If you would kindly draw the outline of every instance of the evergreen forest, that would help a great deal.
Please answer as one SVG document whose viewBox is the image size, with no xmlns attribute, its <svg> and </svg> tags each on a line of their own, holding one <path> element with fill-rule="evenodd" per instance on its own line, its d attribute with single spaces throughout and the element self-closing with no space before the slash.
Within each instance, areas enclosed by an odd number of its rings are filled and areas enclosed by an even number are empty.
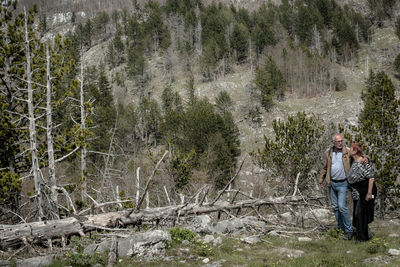
<svg viewBox="0 0 400 267">
<path fill-rule="evenodd" d="M 255 1 L 254 5 L 237 1 L 171 0 L 160 1 L 150 0 L 88 1 L 45 1 L 18 1 L 6 0 L 1 3 L 0 26 L 0 222 L 10 224 L 66 218 L 94 207 L 100 212 L 139 208 L 144 198 L 146 207 L 159 207 L 184 203 L 203 196 L 198 189 L 207 190 L 202 201 L 208 202 L 229 184 L 233 188 L 241 188 L 256 199 L 272 196 L 295 195 L 298 189 L 304 196 L 316 195 L 317 176 L 322 166 L 323 154 L 335 132 L 343 133 L 349 144 L 354 141 L 362 142 L 371 158 L 380 192 L 377 206 L 382 216 L 397 211 L 400 204 L 399 149 L 400 4 L 394 0 L 339 1 L 333 0 L 303 0 Z M 390 33 L 396 45 L 386 48 L 375 61 L 377 34 L 384 30 Z M 336 102 L 319 108 L 311 105 L 330 97 L 340 99 L 353 96 L 347 103 Z M 339 110 L 343 103 L 346 114 L 331 116 L 330 109 Z M 298 101 L 304 101 L 281 112 L 285 103 Z M 234 183 L 229 182 L 235 175 L 239 177 Z M 362 72 L 363 76 L 350 76 Z"/>
</svg>

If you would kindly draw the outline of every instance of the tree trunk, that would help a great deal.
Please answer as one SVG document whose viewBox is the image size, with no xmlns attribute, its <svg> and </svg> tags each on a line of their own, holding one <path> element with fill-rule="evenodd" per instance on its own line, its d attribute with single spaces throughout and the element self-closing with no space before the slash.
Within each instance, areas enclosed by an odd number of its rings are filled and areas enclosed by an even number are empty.
<svg viewBox="0 0 400 267">
<path fill-rule="evenodd" d="M 50 46 L 46 45 L 46 62 L 47 82 L 46 89 L 47 87 L 46 98 L 46 113 L 47 127 L 46 129 L 48 150 L 49 172 L 49 178 L 48 178 L 50 190 L 50 198 L 51 200 L 50 205 L 51 213 L 50 218 L 59 219 L 58 206 L 57 188 L 56 173 L 55 161 L 54 152 L 53 131 L 52 112 L 52 88 L 51 83 L 50 60 L 49 47 Z"/>
<path fill-rule="evenodd" d="M 37 137 L 35 116 L 34 105 L 33 87 L 32 86 L 33 80 L 31 66 L 31 59 L 30 42 L 28 30 L 28 19 L 27 14 L 24 8 L 25 20 L 25 40 L 26 62 L 27 88 L 28 94 L 28 102 L 27 100 L 28 108 L 29 127 L 30 143 L 30 148 L 32 165 L 32 169 L 31 171 L 33 176 L 35 188 L 35 194 L 36 202 L 38 210 L 38 218 L 40 222 L 44 216 L 42 204 L 41 181 L 38 156 L 37 145 Z"/>
<path fill-rule="evenodd" d="M 84 143 L 81 152 L 81 182 L 82 186 L 81 191 L 81 198 L 83 202 L 85 201 L 87 193 L 87 172 L 86 161 L 87 149 L 85 141 Z M 86 113 L 85 109 L 84 92 L 84 84 L 83 67 L 83 63 L 81 58 L 80 77 L 80 99 L 81 121 L 81 131 L 84 135 L 85 134 L 86 126 Z"/>
<path fill-rule="evenodd" d="M 28 242 L 33 243 L 46 242 L 50 239 L 63 238 L 73 235 L 84 235 L 84 233 L 97 229 L 106 229 L 130 225 L 136 225 L 144 222 L 165 221 L 174 221 L 178 215 L 181 217 L 212 213 L 215 212 L 223 212 L 246 208 L 253 208 L 265 205 L 275 205 L 279 204 L 288 205 L 304 205 L 306 200 L 302 197 L 298 196 L 288 196 L 275 198 L 242 200 L 234 203 L 230 203 L 226 201 L 218 201 L 213 204 L 205 204 L 201 205 L 193 204 L 184 204 L 180 205 L 146 209 L 138 211 L 122 211 L 105 213 L 96 215 L 78 216 L 64 219 L 15 225 L 0 225 L 0 248 L 3 249 L 18 246 Z"/>
</svg>

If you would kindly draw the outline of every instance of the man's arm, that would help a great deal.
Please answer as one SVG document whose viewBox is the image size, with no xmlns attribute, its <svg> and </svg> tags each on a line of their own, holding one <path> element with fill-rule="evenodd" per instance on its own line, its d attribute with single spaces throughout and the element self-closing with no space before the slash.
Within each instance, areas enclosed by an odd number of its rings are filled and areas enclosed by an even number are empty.
<svg viewBox="0 0 400 267">
<path fill-rule="evenodd" d="M 327 171 L 328 167 L 328 158 L 325 152 L 325 157 L 324 164 L 323 168 L 321 170 L 318 183 L 320 188 L 324 187 L 323 186 L 323 182 L 326 176 Z"/>
</svg>

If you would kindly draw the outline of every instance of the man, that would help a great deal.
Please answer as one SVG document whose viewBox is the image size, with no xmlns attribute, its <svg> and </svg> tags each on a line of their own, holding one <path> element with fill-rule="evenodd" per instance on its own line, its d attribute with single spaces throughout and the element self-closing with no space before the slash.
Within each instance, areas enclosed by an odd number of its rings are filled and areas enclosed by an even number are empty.
<svg viewBox="0 0 400 267">
<path fill-rule="evenodd" d="M 334 134 L 332 140 L 333 146 L 325 151 L 325 162 L 319 178 L 319 187 L 322 189 L 324 178 L 329 188 L 329 193 L 331 202 L 338 225 L 339 229 L 343 230 L 344 234 L 343 239 L 350 240 L 353 235 L 353 231 L 349 211 L 346 205 L 346 200 L 348 184 L 347 179 L 348 172 L 351 164 L 351 158 L 349 153 L 350 149 L 346 147 L 343 147 L 343 137 L 339 134 Z"/>
</svg>

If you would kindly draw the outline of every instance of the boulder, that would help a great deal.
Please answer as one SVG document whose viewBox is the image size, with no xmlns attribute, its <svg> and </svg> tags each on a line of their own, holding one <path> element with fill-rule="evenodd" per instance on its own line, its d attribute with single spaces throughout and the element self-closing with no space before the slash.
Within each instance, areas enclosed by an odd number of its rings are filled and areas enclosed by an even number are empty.
<svg viewBox="0 0 400 267">
<path fill-rule="evenodd" d="M 16 265 L 18 267 L 34 267 L 47 266 L 52 264 L 55 259 L 55 255 L 45 255 L 47 256 L 42 256 L 25 259 L 21 260 L 17 260 Z"/>
<path fill-rule="evenodd" d="M 324 224 L 328 224 L 332 221 L 334 220 L 333 217 L 333 212 L 330 211 L 332 210 L 326 209 L 321 208 L 319 209 L 314 209 L 312 210 L 307 212 L 304 216 L 305 221 L 312 222 L 316 221 L 314 220 L 316 219 L 320 222 Z"/>
<path fill-rule="evenodd" d="M 303 242 L 308 242 L 312 241 L 312 239 L 308 237 L 298 237 L 298 241 Z"/>
<path fill-rule="evenodd" d="M 224 234 L 239 234 L 245 230 L 245 225 L 240 219 L 236 218 L 235 218 L 231 220 L 225 220 L 217 222 L 217 223 L 214 228 L 217 233 Z"/>
<path fill-rule="evenodd" d="M 210 234 L 214 232 L 214 230 L 210 216 L 206 215 L 195 216 L 194 218 L 191 226 L 188 227 L 188 229 L 194 232 L 201 234 Z"/>
<path fill-rule="evenodd" d="M 143 256 L 147 258 L 151 258 L 160 254 L 164 253 L 167 246 L 167 242 L 171 240 L 169 232 L 160 230 L 148 231 L 150 232 L 137 233 L 128 237 L 117 240 L 117 251 L 118 257 Z M 84 253 L 87 254 L 94 254 L 95 252 L 104 253 L 108 253 L 110 249 L 111 245 L 111 240 L 107 240 L 102 242 L 98 244 L 93 244 L 85 248 Z"/>
<path fill-rule="evenodd" d="M 296 258 L 301 257 L 304 253 L 304 251 L 294 249 L 282 248 L 278 248 L 279 253 L 284 254 L 286 254 L 288 258 Z"/>
<path fill-rule="evenodd" d="M 248 236 L 250 237 L 245 237 L 240 240 L 243 242 L 249 244 L 256 244 L 262 242 L 259 236 Z"/>
<path fill-rule="evenodd" d="M 168 231 L 156 230 L 148 232 L 138 233 L 130 237 L 119 240 L 117 249 L 119 257 L 130 257 L 135 255 L 142 256 L 151 256 L 164 253 L 167 246 L 167 241 L 171 241 L 171 237 Z"/>
<path fill-rule="evenodd" d="M 216 246 L 222 244 L 222 238 L 220 237 L 218 237 L 213 240 L 213 245 Z"/>
<path fill-rule="evenodd" d="M 400 250 L 396 249 L 389 249 L 388 252 L 389 255 L 392 256 L 399 256 L 400 254 Z"/>
<path fill-rule="evenodd" d="M 214 237 L 213 235 L 207 235 L 203 238 L 203 242 L 207 244 L 213 242 L 215 238 Z"/>
</svg>

